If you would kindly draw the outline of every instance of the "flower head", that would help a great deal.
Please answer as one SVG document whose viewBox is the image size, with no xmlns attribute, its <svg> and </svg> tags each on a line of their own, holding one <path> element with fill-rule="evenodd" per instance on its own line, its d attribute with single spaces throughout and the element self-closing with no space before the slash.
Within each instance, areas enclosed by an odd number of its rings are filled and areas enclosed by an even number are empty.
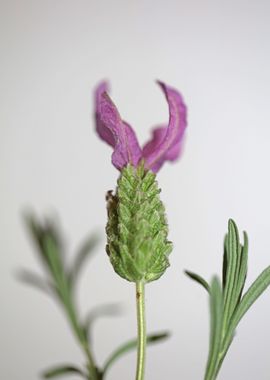
<svg viewBox="0 0 270 380">
<path fill-rule="evenodd" d="M 187 125 L 186 116 L 187 110 L 180 93 L 174 89 L 161 82 L 158 83 L 166 98 L 169 109 L 169 120 L 168 125 L 154 128 L 152 132 L 152 137 L 150 141 L 146 143 L 141 150 L 135 132 L 129 124 L 122 120 L 120 115 L 116 107 L 108 95 L 108 84 L 102 81 L 96 89 L 95 98 L 95 103 L 96 129 L 99 137 L 113 147 L 112 162 L 117 169 L 121 170 L 129 164 L 137 167 L 142 158 L 145 163 L 145 167 L 156 173 L 161 167 L 165 161 L 175 161 L 181 154 L 184 132 Z"/>
</svg>

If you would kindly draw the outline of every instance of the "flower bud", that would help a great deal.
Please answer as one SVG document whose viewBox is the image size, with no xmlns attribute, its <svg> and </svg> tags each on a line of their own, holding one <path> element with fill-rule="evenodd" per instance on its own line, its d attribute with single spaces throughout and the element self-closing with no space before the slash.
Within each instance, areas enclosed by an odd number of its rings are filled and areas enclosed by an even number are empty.
<svg viewBox="0 0 270 380">
<path fill-rule="evenodd" d="M 108 191 L 107 198 L 108 221 L 106 226 L 107 240 L 107 244 L 106 249 L 114 269 L 119 275 L 129 281 L 134 282 L 142 281 L 146 283 L 158 279 L 165 271 L 169 265 L 168 256 L 172 250 L 172 243 L 167 240 L 168 230 L 164 207 L 159 197 L 160 190 L 158 187 L 155 174 L 151 171 L 145 169 L 143 163 L 136 167 L 129 165 L 122 169 L 118 180 L 118 184 L 115 195 Z"/>
</svg>

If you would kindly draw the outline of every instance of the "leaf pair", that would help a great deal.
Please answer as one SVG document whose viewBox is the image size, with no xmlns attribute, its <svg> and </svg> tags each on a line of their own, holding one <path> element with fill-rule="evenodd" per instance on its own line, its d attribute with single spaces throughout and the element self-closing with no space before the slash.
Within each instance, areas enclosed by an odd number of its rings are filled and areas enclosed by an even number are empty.
<svg viewBox="0 0 270 380">
<path fill-rule="evenodd" d="M 228 227 L 228 233 L 225 238 L 223 262 L 223 273 L 222 284 L 218 277 L 214 277 L 210 285 L 200 276 L 192 272 L 186 271 L 186 274 L 205 288 L 209 292 L 210 298 L 210 340 L 208 358 L 205 375 L 205 380 L 215 380 L 221 367 L 223 361 L 235 334 L 235 330 L 243 316 L 252 305 L 270 284 L 270 266 L 263 271 L 253 283 L 243 296 L 242 295 L 247 273 L 248 251 L 248 243 L 247 234 L 244 232 L 244 241 L 243 245 L 240 244 L 238 230 L 236 224 L 231 220 L 229 220 Z"/>
<path fill-rule="evenodd" d="M 64 364 L 66 365 L 57 366 L 51 369 L 44 372 L 43 374 L 43 378 L 47 379 L 51 379 L 56 377 L 68 375 L 72 375 L 76 374 L 82 377 L 83 378 L 88 379 L 87 374 L 85 373 L 80 369 L 75 366 L 70 365 L 68 364 Z"/>
<path fill-rule="evenodd" d="M 99 380 L 103 380 L 108 371 L 115 362 L 124 355 L 131 351 L 136 349 L 137 345 L 137 339 L 132 339 L 117 348 L 108 358 L 105 362 L 102 369 L 99 373 Z M 57 366 L 48 370 L 43 373 L 43 377 L 46 379 L 50 379 L 62 376 L 78 374 L 77 375 L 83 378 L 88 379 L 87 374 L 80 369 L 75 366 L 68 364 Z M 160 342 L 168 338 L 169 336 L 168 332 L 163 332 L 159 333 L 153 334 L 148 335 L 147 340 L 147 344 L 152 344 Z"/>
</svg>

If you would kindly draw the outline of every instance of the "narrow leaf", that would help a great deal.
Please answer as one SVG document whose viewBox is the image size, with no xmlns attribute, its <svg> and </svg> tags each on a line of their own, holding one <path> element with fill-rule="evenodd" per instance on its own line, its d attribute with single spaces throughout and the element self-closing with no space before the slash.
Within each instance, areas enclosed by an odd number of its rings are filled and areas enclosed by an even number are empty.
<svg viewBox="0 0 270 380">
<path fill-rule="evenodd" d="M 118 359 L 123 355 L 137 348 L 137 339 L 134 339 L 122 345 L 112 353 L 105 363 L 103 369 L 103 377 L 107 371 L 117 359 Z M 168 332 L 165 332 L 161 333 L 148 335 L 147 340 L 146 339 L 147 344 L 150 344 L 159 342 L 168 338 L 170 334 Z"/>
<path fill-rule="evenodd" d="M 270 265 L 262 272 L 249 288 L 243 297 L 240 303 L 234 313 L 229 324 L 225 339 L 223 345 L 223 352 L 227 352 L 226 351 L 232 339 L 235 330 L 238 324 L 246 312 L 270 284 Z"/>
<path fill-rule="evenodd" d="M 65 272 L 64 266 L 58 244 L 57 243 L 51 236 L 45 236 L 44 239 L 44 251 L 46 254 L 51 272 L 52 276 L 59 288 L 66 287 Z"/>
<path fill-rule="evenodd" d="M 211 380 L 215 379 L 215 374 L 218 367 L 218 358 L 221 346 L 222 332 L 223 306 L 222 288 L 219 279 L 215 276 L 212 281 L 211 285 L 210 294 L 210 312 L 211 316 L 210 331 L 210 340 L 208 360 L 206 369 L 205 380 Z"/>
<path fill-rule="evenodd" d="M 46 248 L 44 245 L 46 238 L 49 238 L 53 240 L 58 249 L 58 254 L 63 257 L 61 237 L 59 232 L 58 227 L 55 222 L 52 218 L 47 219 L 42 223 L 36 218 L 34 214 L 26 213 L 24 218 L 32 239 L 36 245 L 38 249 L 39 255 L 41 259 L 44 266 L 51 271 L 50 264 L 48 261 L 48 258 Z"/>
<path fill-rule="evenodd" d="M 83 371 L 82 371 L 78 368 L 72 365 L 61 365 L 63 366 L 58 366 L 51 369 L 45 371 L 42 375 L 43 378 L 45 379 L 49 379 L 60 376 L 68 375 L 72 375 L 77 374 L 84 378 L 87 378 Z"/>
<path fill-rule="evenodd" d="M 200 284 L 201 285 L 209 292 L 210 288 L 208 282 L 203 278 L 199 275 L 193 272 L 186 270 L 185 269 L 185 274 L 193 280 Z"/>
<path fill-rule="evenodd" d="M 103 317 L 107 317 L 116 316 L 120 314 L 121 312 L 121 305 L 117 304 L 103 304 L 105 305 L 101 305 L 97 306 L 88 313 L 84 327 L 85 335 L 88 341 L 92 340 L 91 339 L 91 330 L 94 323 L 98 318 Z"/>
<path fill-rule="evenodd" d="M 238 299 L 237 302 L 239 302 L 241 298 L 243 289 L 245 284 L 247 274 L 248 254 L 248 238 L 246 232 L 244 232 L 244 244 L 241 248 L 241 258 L 239 271 L 237 284 L 236 285 L 236 295 Z"/>
<path fill-rule="evenodd" d="M 241 294 L 244 284 L 247 272 L 247 261 L 248 257 L 247 246 L 246 234 L 244 234 L 244 243 L 245 247 L 240 244 L 238 235 L 238 231 L 236 230 L 237 232 L 237 236 L 236 234 L 237 239 L 236 244 L 237 244 L 236 249 L 236 264 L 233 285 L 231 295 L 230 305 L 229 310 L 229 319 L 230 319 L 241 298 Z"/>
<path fill-rule="evenodd" d="M 87 238 L 83 243 L 79 249 L 75 257 L 75 259 L 70 272 L 69 279 L 70 283 L 72 284 L 77 280 L 82 269 L 85 264 L 86 260 L 95 252 L 95 249 L 99 240 L 98 236 L 94 235 Z"/>
<path fill-rule="evenodd" d="M 19 280 L 27 285 L 29 285 L 38 289 L 41 290 L 47 294 L 52 294 L 53 286 L 46 280 L 42 278 L 38 275 L 26 269 L 21 269 L 17 275 L 17 276 Z"/>
<path fill-rule="evenodd" d="M 234 301 L 234 285 L 236 281 L 237 275 L 237 267 L 239 251 L 239 240 L 237 227 L 235 223 L 231 220 L 229 220 L 228 227 L 228 234 L 225 241 L 227 256 L 227 267 L 225 284 L 224 293 L 224 308 L 223 325 L 223 329 L 225 330 L 228 322 Z"/>
<path fill-rule="evenodd" d="M 224 250 L 223 256 L 222 273 L 222 286 L 223 290 L 225 289 L 227 273 L 228 265 L 228 260 L 227 245 L 227 235 L 226 235 L 224 240 L 223 247 L 223 252 Z"/>
</svg>

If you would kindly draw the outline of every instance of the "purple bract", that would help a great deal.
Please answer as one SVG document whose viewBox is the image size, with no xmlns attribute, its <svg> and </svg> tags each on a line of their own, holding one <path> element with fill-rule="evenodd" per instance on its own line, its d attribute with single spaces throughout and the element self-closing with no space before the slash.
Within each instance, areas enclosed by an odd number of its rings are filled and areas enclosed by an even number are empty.
<svg viewBox="0 0 270 380">
<path fill-rule="evenodd" d="M 99 137 L 113 147 L 112 162 L 115 167 L 120 170 L 129 163 L 136 167 L 142 158 L 146 167 L 156 173 L 161 167 L 165 161 L 175 161 L 181 154 L 184 132 L 187 125 L 187 110 L 180 93 L 174 89 L 161 82 L 158 82 L 166 98 L 169 109 L 169 122 L 167 126 L 163 126 L 153 129 L 151 140 L 141 149 L 134 131 L 131 126 L 121 119 L 119 112 L 107 93 L 108 87 L 107 82 L 101 82 L 97 88 L 95 94 L 95 105 L 96 129 Z"/>
</svg>

